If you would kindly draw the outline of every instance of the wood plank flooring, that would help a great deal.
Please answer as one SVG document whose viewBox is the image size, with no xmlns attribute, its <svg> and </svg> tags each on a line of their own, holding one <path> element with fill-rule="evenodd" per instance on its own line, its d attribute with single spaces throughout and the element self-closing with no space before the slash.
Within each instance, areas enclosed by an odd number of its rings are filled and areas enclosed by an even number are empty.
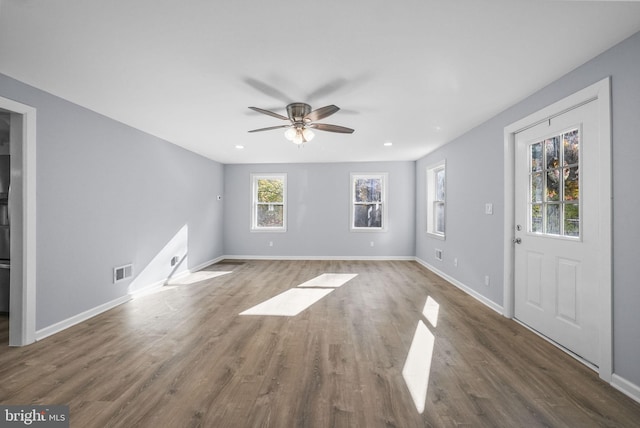
<svg viewBox="0 0 640 428">
<path fill-rule="evenodd" d="M 634 427 L 640 422 L 640 405 L 603 382 L 592 371 L 516 323 L 502 317 L 416 263 L 407 261 L 251 261 L 214 264 L 205 270 L 231 273 L 191 283 L 187 279 L 125 304 L 25 348 L 8 348 L 6 315 L 2 321 L 0 355 L 0 404 L 69 404 L 71 427 L 461 427 Z M 296 316 L 239 316 L 240 312 L 323 273 L 358 273 L 354 278 Z M 418 413 L 401 373 L 419 321 L 423 320 L 435 338 L 427 395 L 423 414 Z M 422 313 L 428 295 L 440 305 L 436 327 L 429 324 Z"/>
</svg>

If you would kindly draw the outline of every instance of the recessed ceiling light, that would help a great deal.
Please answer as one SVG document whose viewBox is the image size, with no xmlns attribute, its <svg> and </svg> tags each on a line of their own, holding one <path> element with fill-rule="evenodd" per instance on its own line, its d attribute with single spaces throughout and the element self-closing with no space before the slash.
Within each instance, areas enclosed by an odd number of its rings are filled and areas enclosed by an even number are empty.
<svg viewBox="0 0 640 428">
<path fill-rule="evenodd" d="M 392 142 L 388 141 L 383 144 L 383 145 L 389 147 L 387 146 L 392 146 L 393 144 Z"/>
<path fill-rule="evenodd" d="M 244 149 L 244 146 L 242 145 L 236 145 L 235 148 L 241 150 L 239 149 Z"/>
</svg>

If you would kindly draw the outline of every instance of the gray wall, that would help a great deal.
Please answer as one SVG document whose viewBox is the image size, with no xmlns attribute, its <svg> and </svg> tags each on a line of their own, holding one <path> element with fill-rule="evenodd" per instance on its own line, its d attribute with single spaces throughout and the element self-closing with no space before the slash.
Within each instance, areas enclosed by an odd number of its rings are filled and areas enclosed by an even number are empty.
<svg viewBox="0 0 640 428">
<path fill-rule="evenodd" d="M 243 164 L 225 165 L 225 217 L 224 250 L 226 255 L 273 257 L 342 257 L 355 258 L 378 257 L 413 257 L 415 249 L 414 225 L 415 221 L 415 162 L 397 162 L 313 164 Z M 350 172 L 385 172 L 389 173 L 388 192 L 388 230 L 384 232 L 351 232 L 349 228 L 350 216 Z M 287 173 L 288 191 L 288 229 L 286 233 L 250 232 L 251 192 L 251 173 L 282 172 Z M 375 247 L 369 246 L 372 240 Z M 273 247 L 268 245 L 271 240 Z"/>
<path fill-rule="evenodd" d="M 473 130 L 417 162 L 417 229 L 416 256 L 500 305 L 503 298 L 502 261 L 503 223 L 503 139 L 504 127 L 536 111 L 608 76 L 612 76 L 613 146 L 613 238 L 614 372 L 635 384 L 640 386 L 640 310 L 640 266 L 638 262 L 640 235 L 640 225 L 637 220 L 640 209 L 640 199 L 637 193 L 638 179 L 635 172 L 640 161 L 640 32 Z M 425 234 L 424 184 L 426 167 L 444 158 L 447 160 L 447 240 L 438 242 Z M 494 203 L 494 213 L 491 217 L 483 214 L 486 201 Z M 444 249 L 444 261 L 436 261 L 433 254 L 436 247 Z M 491 275 L 490 287 L 484 286 L 484 275 Z M 452 261 L 455 256 L 459 259 L 458 268 L 454 267 Z"/>
<path fill-rule="evenodd" d="M 173 239 L 175 252 L 188 246 L 188 257 L 175 273 L 222 256 L 222 203 L 215 199 L 223 190 L 223 168 L 220 164 L 2 75 L 0 75 L 0 96 L 37 108 L 37 244 L 36 329 L 41 329 L 126 295 L 132 290 L 166 279 L 171 272 L 170 254 L 161 250 Z M 129 263 L 134 263 L 134 279 L 113 284 L 112 268 Z"/>
</svg>

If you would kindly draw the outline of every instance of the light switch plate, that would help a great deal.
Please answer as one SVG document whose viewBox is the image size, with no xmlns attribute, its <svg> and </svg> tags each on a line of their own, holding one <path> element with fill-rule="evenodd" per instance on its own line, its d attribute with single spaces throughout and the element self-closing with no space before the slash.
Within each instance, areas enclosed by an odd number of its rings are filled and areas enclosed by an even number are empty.
<svg viewBox="0 0 640 428">
<path fill-rule="evenodd" d="M 490 215 L 494 214 L 493 213 L 493 204 L 491 203 L 486 203 L 485 206 L 485 214 Z"/>
</svg>

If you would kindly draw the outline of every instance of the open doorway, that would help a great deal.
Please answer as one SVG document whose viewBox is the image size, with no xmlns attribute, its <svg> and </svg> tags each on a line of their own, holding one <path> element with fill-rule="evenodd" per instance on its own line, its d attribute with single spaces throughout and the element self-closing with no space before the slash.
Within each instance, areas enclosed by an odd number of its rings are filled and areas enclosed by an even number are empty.
<svg viewBox="0 0 640 428">
<path fill-rule="evenodd" d="M 8 343 L 4 341 L 1 345 L 22 346 L 35 342 L 35 292 L 36 252 L 35 248 L 36 216 L 35 210 L 36 200 L 35 188 L 36 184 L 35 164 L 36 132 L 36 110 L 32 107 L 0 97 L 0 118 L 7 119 L 6 124 L 8 131 L 8 153 L 10 192 L 7 185 L 6 206 L 7 210 L 6 217 L 7 232 L 9 236 L 9 247 L 6 252 L 10 255 L 9 264 L 8 331 Z M 3 319 L 0 324 L 1 328 L 8 321 Z M 0 209 L 3 196 L 0 188 Z M 0 338 L 6 337 L 6 331 L 0 334 Z M 2 223 L 2 216 L 0 211 L 0 227 Z"/>
</svg>

